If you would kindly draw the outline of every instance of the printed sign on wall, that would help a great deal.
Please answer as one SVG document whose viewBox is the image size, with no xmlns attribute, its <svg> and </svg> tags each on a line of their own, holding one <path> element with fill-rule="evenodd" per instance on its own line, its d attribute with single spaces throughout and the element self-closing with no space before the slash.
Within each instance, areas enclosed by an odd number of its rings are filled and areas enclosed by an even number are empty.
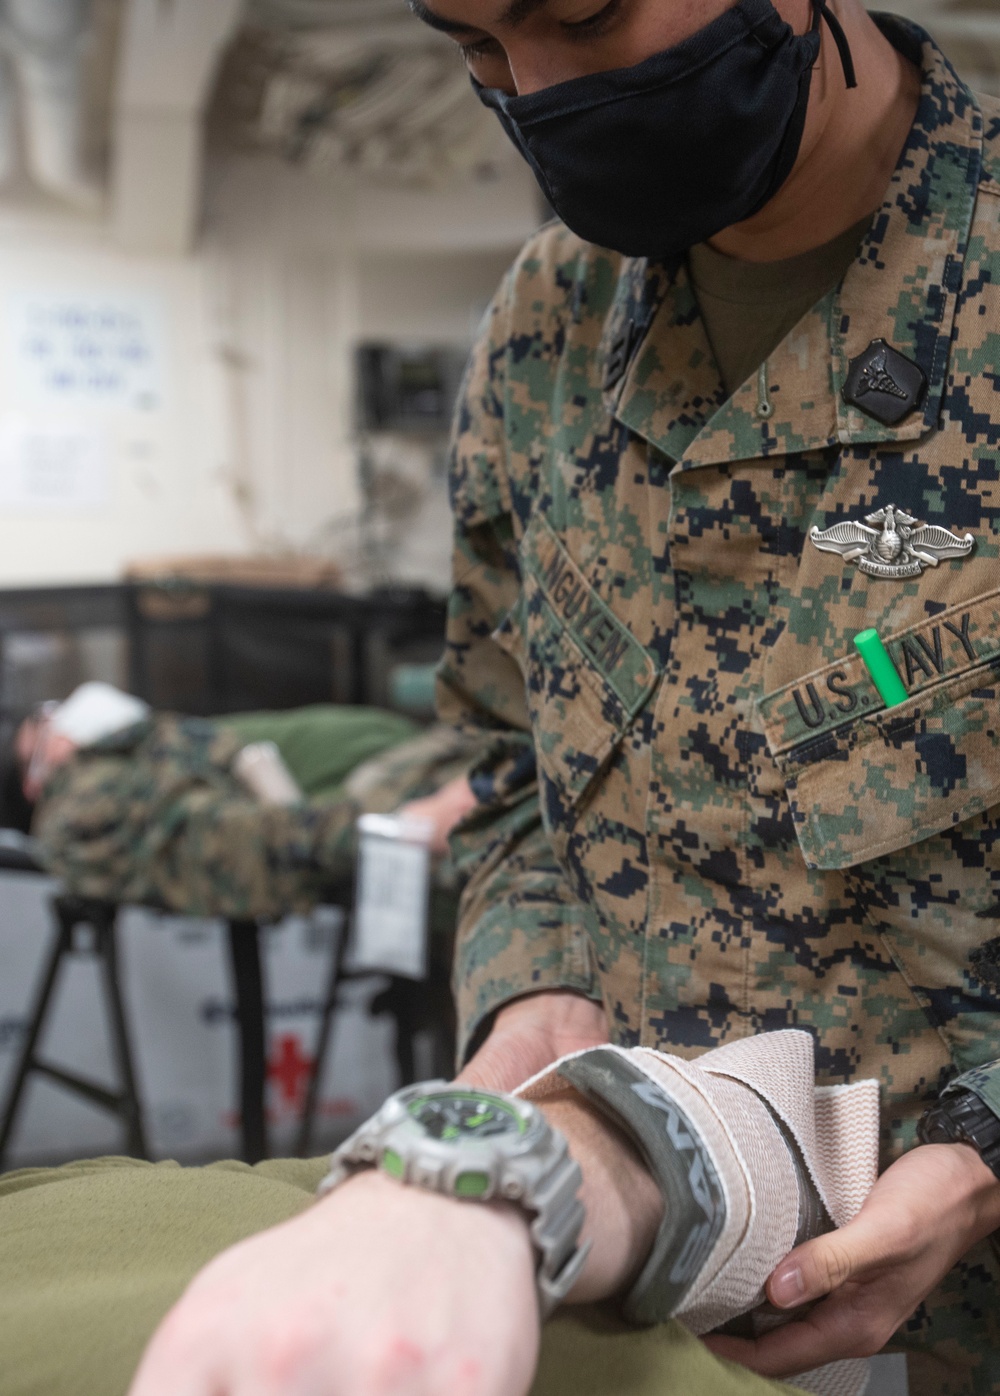
<svg viewBox="0 0 1000 1396">
<path fill-rule="evenodd" d="M 19 400 L 26 404 L 74 407 L 106 407 L 143 411 L 157 410 L 163 403 L 163 343 L 161 310 L 155 297 L 143 296 L 27 292 L 12 296 L 9 303 L 9 348 Z"/>
<path fill-rule="evenodd" d="M 107 505 L 109 498 L 109 478 L 108 455 L 104 432 L 94 423 L 75 424 L 32 420 L 13 415 L 0 423 L 0 506 L 9 509 L 43 513 L 54 512 L 76 513 L 98 511 Z"/>
</svg>

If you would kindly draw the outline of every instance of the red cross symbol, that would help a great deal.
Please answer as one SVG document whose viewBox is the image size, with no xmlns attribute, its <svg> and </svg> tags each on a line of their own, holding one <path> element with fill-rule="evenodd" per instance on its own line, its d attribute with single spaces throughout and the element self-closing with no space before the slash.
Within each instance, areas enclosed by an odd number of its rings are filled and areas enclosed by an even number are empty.
<svg viewBox="0 0 1000 1396">
<path fill-rule="evenodd" d="M 282 1103 L 298 1110 L 311 1071 L 314 1064 L 314 1058 L 302 1054 L 299 1038 L 293 1034 L 284 1034 L 277 1037 L 267 1069 L 267 1078 L 275 1082 L 279 1089 Z"/>
</svg>

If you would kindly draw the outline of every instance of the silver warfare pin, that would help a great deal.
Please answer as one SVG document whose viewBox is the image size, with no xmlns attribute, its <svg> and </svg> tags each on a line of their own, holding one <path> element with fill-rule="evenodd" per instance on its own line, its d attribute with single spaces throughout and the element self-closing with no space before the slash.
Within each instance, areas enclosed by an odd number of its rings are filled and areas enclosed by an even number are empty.
<svg viewBox="0 0 1000 1396">
<path fill-rule="evenodd" d="M 919 575 L 925 567 L 936 567 L 940 561 L 950 558 L 964 558 L 971 552 L 975 541 L 971 532 L 960 537 L 944 527 L 918 524 L 918 519 L 892 505 L 865 516 L 865 522 L 841 521 L 822 531 L 813 525 L 809 534 L 811 541 L 819 550 L 838 553 L 846 561 L 855 562 L 861 571 L 876 577 L 900 579 Z"/>
</svg>

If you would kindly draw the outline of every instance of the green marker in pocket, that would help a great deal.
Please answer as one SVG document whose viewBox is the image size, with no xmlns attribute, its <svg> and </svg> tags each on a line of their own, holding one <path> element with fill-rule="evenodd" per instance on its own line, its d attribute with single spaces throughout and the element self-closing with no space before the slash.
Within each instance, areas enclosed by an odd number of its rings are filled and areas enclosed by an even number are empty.
<svg viewBox="0 0 1000 1396">
<path fill-rule="evenodd" d="M 853 642 L 862 659 L 878 692 L 888 707 L 895 706 L 907 700 L 909 696 L 876 629 L 868 629 L 858 633 Z"/>
</svg>

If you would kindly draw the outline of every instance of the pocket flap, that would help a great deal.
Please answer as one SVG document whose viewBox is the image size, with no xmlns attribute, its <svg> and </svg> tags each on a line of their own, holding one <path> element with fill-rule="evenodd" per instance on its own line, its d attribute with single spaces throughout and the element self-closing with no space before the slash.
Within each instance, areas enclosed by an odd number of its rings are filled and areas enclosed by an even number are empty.
<svg viewBox="0 0 1000 1396">
<path fill-rule="evenodd" d="M 757 708 L 772 754 L 784 777 L 797 836 L 808 866 L 819 869 L 846 868 L 918 842 L 1000 804 L 1000 591 L 944 612 L 887 640 L 885 644 L 911 696 L 904 703 L 886 709 L 858 655 L 820 669 L 762 699 Z"/>
</svg>

